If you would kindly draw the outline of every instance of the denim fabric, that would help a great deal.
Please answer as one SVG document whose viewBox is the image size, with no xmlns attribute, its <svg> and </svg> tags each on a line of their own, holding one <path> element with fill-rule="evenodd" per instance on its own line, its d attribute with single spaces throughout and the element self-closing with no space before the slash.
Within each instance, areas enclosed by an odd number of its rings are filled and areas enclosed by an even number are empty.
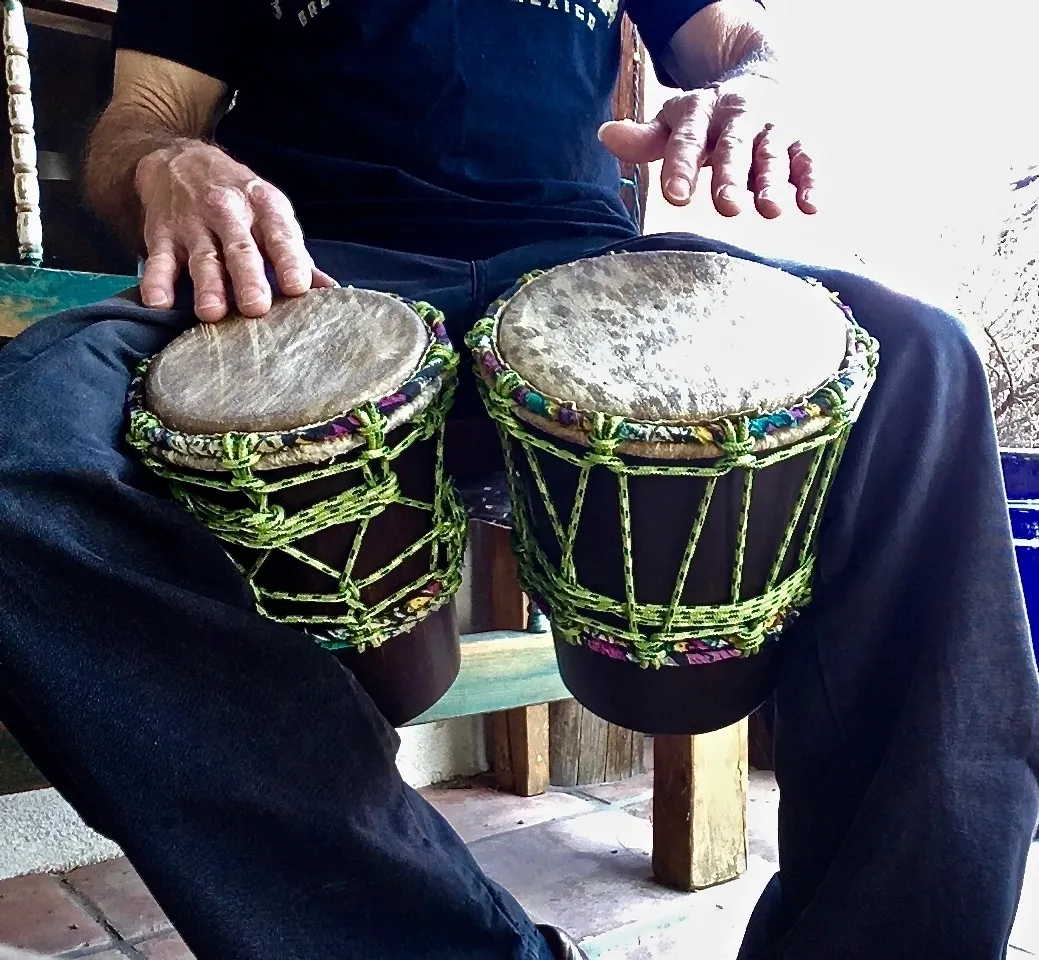
<svg viewBox="0 0 1039 960">
<path fill-rule="evenodd" d="M 393 761 L 399 740 L 351 675 L 300 633 L 257 617 L 242 581 L 214 538 L 172 502 L 124 444 L 124 398 L 133 367 L 194 321 L 189 310 L 150 311 L 121 299 L 50 317 L 0 351 L 0 717 L 86 821 L 121 845 L 199 960 L 386 960 L 549 959 L 549 948 L 514 898 L 486 877 L 445 820 L 400 778 Z M 777 694 L 776 771 L 780 786 L 780 869 L 753 913 L 740 960 L 998 959 L 1005 951 L 1039 810 L 1039 688 L 1011 540 L 985 372 L 962 326 L 949 315 L 857 276 L 789 263 L 775 265 L 826 281 L 881 343 L 879 378 L 854 431 L 822 524 L 815 600 L 787 633 Z M 523 272 L 606 249 L 606 240 L 532 246 L 478 263 L 411 256 L 339 243 L 311 243 L 317 264 L 341 281 L 428 299 L 445 312 L 458 341 L 486 304 Z M 630 239 L 623 248 L 711 249 L 752 256 L 690 235 Z M 460 411 L 476 394 L 461 391 Z"/>
</svg>

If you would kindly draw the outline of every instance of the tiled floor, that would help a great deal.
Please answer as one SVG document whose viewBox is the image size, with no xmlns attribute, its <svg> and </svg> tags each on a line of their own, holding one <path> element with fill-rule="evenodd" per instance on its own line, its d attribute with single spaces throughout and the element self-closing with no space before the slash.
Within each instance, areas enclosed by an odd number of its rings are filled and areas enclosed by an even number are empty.
<svg viewBox="0 0 1039 960">
<path fill-rule="evenodd" d="M 561 925 L 579 939 L 591 960 L 690 960 L 694 943 L 705 960 L 733 960 L 752 905 L 775 868 L 778 791 L 769 773 L 752 772 L 749 809 L 750 861 L 748 872 L 737 881 L 694 894 L 680 894 L 657 885 L 651 879 L 651 775 L 597 787 L 553 792 L 528 800 L 497 792 L 475 780 L 423 790 L 468 842 L 479 862 L 520 900 L 535 919 Z M 0 941 L 64 958 L 89 957 L 99 960 L 191 960 L 191 955 L 127 862 L 120 859 L 62 874 L 24 877 L 0 882 Z M 1023 905 L 1012 940 L 1011 958 L 1039 957 L 1039 844 L 1034 850 Z"/>
</svg>

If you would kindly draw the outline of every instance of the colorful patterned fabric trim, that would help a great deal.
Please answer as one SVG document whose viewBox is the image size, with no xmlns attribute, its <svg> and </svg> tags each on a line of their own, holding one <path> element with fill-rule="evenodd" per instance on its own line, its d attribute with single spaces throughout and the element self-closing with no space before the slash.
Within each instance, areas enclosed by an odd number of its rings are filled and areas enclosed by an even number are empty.
<svg viewBox="0 0 1039 960">
<path fill-rule="evenodd" d="M 799 403 L 785 409 L 693 422 L 661 422 L 621 419 L 615 430 L 622 442 L 673 444 L 719 444 L 731 437 L 732 424 L 744 421 L 750 437 L 759 441 L 779 430 L 801 425 L 806 421 L 829 418 L 834 408 L 853 406 L 870 384 L 876 360 L 876 343 L 854 320 L 851 310 L 832 292 L 826 291 L 845 316 L 847 323 L 847 354 L 843 366 L 829 381 Z M 546 271 L 531 271 L 494 303 L 465 339 L 473 353 L 477 372 L 497 396 L 510 398 L 516 405 L 536 417 L 593 434 L 600 416 L 577 408 L 572 402 L 540 393 L 501 357 L 497 348 L 497 328 L 510 301 L 528 283 Z M 822 286 L 817 280 L 805 279 L 814 286 Z"/>
<path fill-rule="evenodd" d="M 677 667 L 704 666 L 733 659 L 745 658 L 754 655 L 728 645 L 723 640 L 713 641 L 700 640 L 676 645 L 676 649 L 658 654 L 654 665 L 660 667 Z M 575 642 L 595 653 L 638 666 L 646 666 L 625 641 L 594 631 L 584 631 Z M 766 645 L 779 639 L 781 629 L 767 635 L 754 653 L 759 652 Z"/>
<path fill-rule="evenodd" d="M 800 614 L 799 610 L 791 608 L 775 621 L 758 645 L 750 650 L 731 638 L 711 637 L 675 641 L 655 653 L 652 665 L 656 668 L 702 666 L 734 659 L 746 658 L 759 652 L 767 645 L 778 640 L 783 632 Z M 642 667 L 647 666 L 645 655 L 636 652 L 629 640 L 595 627 L 586 627 L 575 632 L 557 634 L 564 642 L 583 647 L 594 653 Z M 538 600 L 539 605 L 545 601 Z"/>
</svg>

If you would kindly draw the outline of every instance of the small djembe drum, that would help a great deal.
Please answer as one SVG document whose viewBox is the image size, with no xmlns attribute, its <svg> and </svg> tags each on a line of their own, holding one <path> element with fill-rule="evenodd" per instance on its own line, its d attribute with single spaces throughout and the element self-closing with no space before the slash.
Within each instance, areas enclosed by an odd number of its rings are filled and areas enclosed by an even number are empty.
<svg viewBox="0 0 1039 960">
<path fill-rule="evenodd" d="M 605 720 L 644 733 L 697 734 L 720 728 L 749 715 L 774 689 L 781 630 L 810 600 L 818 523 L 849 432 L 874 378 L 878 346 L 827 290 L 777 269 L 722 255 L 657 251 L 596 257 L 523 277 L 468 335 L 486 406 L 499 429 L 511 484 L 515 548 L 523 587 L 550 615 L 562 680 L 578 701 Z"/>
<path fill-rule="evenodd" d="M 408 722 L 439 700 L 458 675 L 460 652 L 453 598 L 460 582 L 467 522 L 458 495 L 443 469 L 443 426 L 456 380 L 458 357 L 446 334 L 442 316 L 430 306 L 371 291 L 348 288 L 312 291 L 300 297 L 278 299 L 262 320 L 237 316 L 189 329 L 142 366 L 131 388 L 129 440 L 151 470 L 167 480 L 173 496 L 217 537 L 252 589 L 259 614 L 304 631 L 348 666 L 392 725 Z"/>
</svg>

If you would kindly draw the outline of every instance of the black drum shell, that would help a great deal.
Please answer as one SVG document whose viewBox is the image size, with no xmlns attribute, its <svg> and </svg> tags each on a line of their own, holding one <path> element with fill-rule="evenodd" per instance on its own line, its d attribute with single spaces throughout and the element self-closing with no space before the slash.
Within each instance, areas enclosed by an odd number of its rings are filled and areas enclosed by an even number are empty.
<svg viewBox="0 0 1039 960">
<path fill-rule="evenodd" d="M 400 726 L 418 717 L 442 698 L 457 677 L 460 667 L 460 645 L 455 604 L 453 598 L 410 630 L 362 652 L 344 647 L 330 652 L 350 670 L 391 726 Z M 393 503 L 370 521 L 353 571 L 357 580 L 387 564 L 431 530 L 432 518 L 428 512 Z M 327 575 L 286 554 L 273 554 L 256 574 L 257 583 L 264 588 L 300 594 L 334 594 L 336 585 Z M 431 503 L 434 495 L 437 443 L 435 436 L 416 442 L 390 463 L 403 495 Z M 330 498 L 362 482 L 360 471 L 352 470 L 310 480 L 269 495 L 271 503 L 282 506 L 288 515 Z M 357 532 L 357 522 L 334 526 L 298 541 L 293 545 L 333 568 L 342 570 Z M 429 570 L 429 548 L 418 552 L 360 593 L 365 603 L 377 603 Z M 341 605 L 289 600 L 264 600 L 265 607 L 274 616 L 302 615 L 312 617 L 325 613 L 331 617 L 343 612 Z M 250 506 L 244 494 L 195 489 L 194 495 L 226 507 L 239 508 Z M 315 472 L 322 464 L 268 470 L 257 474 L 268 482 Z M 226 543 L 225 548 L 244 568 L 256 561 L 257 551 Z M 389 432 L 387 445 L 396 445 L 414 426 L 406 425 Z M 320 633 L 322 624 L 289 625 Z M 358 457 L 360 448 L 339 456 L 340 460 Z M 194 472 L 179 466 L 178 472 Z"/>
<path fill-rule="evenodd" d="M 652 668 L 609 657 L 557 637 L 554 646 L 563 683 L 582 705 L 608 722 L 646 734 L 700 734 L 720 729 L 747 717 L 770 696 L 777 682 L 782 640 L 769 640 L 756 654 L 705 664 Z M 708 480 L 700 476 L 629 476 L 632 558 L 637 602 L 666 604 L 670 601 L 679 567 Z M 808 450 L 754 472 L 740 599 L 749 599 L 762 592 L 816 453 Z M 624 598 L 621 525 L 617 477 L 609 468 L 599 465 L 591 469 L 574 551 L 577 579 L 581 586 L 620 601 Z M 738 467 L 719 478 L 681 599 L 686 606 L 731 603 L 734 563 L 746 471 Z M 551 562 L 559 561 L 560 550 L 522 444 L 511 437 L 511 451 L 534 538 Z M 564 525 L 571 514 L 578 468 L 551 454 L 531 448 Z M 781 568 L 781 579 L 795 570 L 812 503 L 818 496 L 818 472 Z M 620 456 L 628 466 L 677 466 L 683 462 Z M 545 435 L 554 447 L 582 456 L 587 449 L 562 439 Z M 708 466 L 712 461 L 687 461 L 685 465 Z"/>
</svg>

